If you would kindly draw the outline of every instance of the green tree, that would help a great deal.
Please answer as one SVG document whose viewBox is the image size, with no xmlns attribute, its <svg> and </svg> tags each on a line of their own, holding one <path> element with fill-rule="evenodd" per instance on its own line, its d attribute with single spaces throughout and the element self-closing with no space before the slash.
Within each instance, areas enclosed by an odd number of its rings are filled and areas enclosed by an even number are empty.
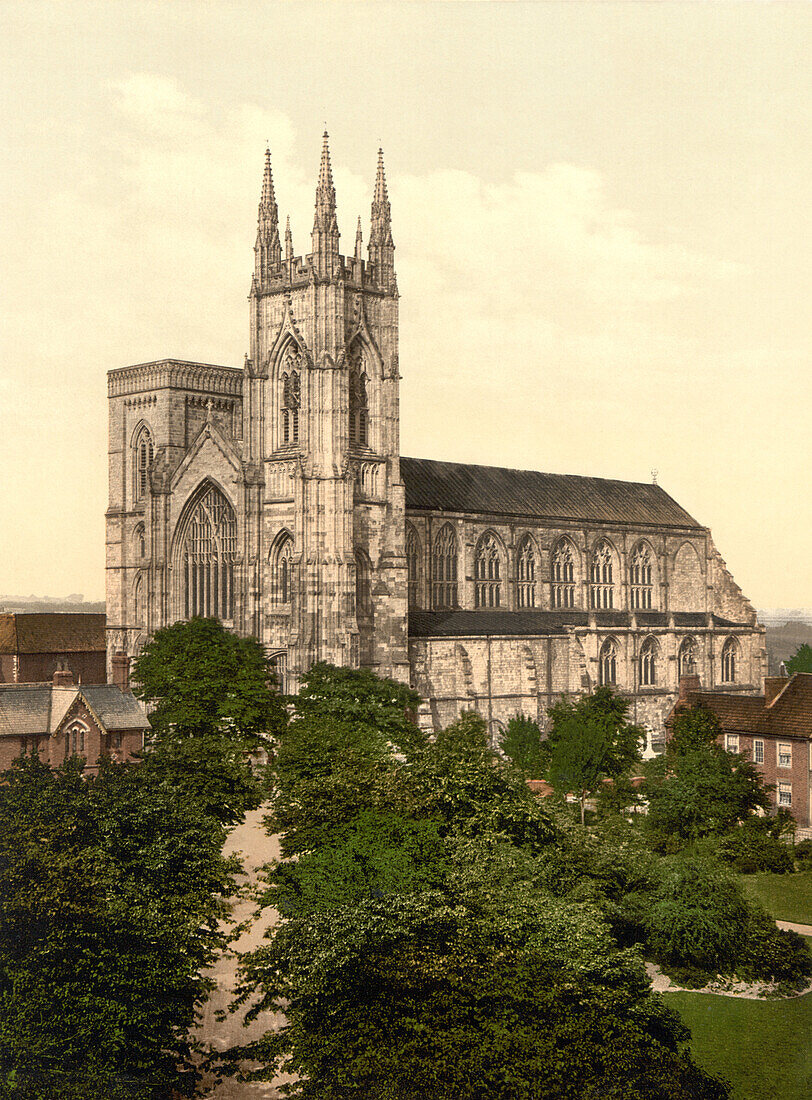
<svg viewBox="0 0 812 1100">
<path fill-rule="evenodd" d="M 549 710 L 551 723 L 546 746 L 549 754 L 549 777 L 554 787 L 563 794 L 573 793 L 578 800 L 582 825 L 584 821 L 586 800 L 597 790 L 603 779 L 621 776 L 640 761 L 640 744 L 644 737 L 643 730 L 627 721 L 629 704 L 606 687 L 600 687 L 590 696 L 585 696 L 573 702 L 562 701 Z"/>
<path fill-rule="evenodd" d="M 153 734 L 144 764 L 169 783 L 192 794 L 212 815 L 232 825 L 241 819 L 246 809 L 258 807 L 265 793 L 261 775 L 251 764 L 251 755 L 259 749 L 269 750 L 286 722 L 284 699 L 274 690 L 265 652 L 255 639 L 236 637 L 215 620 L 196 618 L 158 630 L 136 660 L 133 667 L 134 693 L 148 705 Z"/>
<path fill-rule="evenodd" d="M 786 663 L 787 674 L 791 676 L 797 673 L 812 673 L 812 647 L 808 644 L 802 644 L 795 653 Z"/>
<path fill-rule="evenodd" d="M 545 769 L 545 760 L 541 744 L 541 734 L 537 723 L 522 715 L 516 715 L 508 721 L 501 745 L 502 751 L 525 778 L 537 779 L 541 777 Z"/>
<path fill-rule="evenodd" d="M 235 863 L 222 859 L 223 828 L 193 801 L 185 800 L 137 766 L 102 763 L 97 777 L 84 775 L 79 757 L 55 771 L 33 757 L 16 761 L 0 785 L 0 1096 L 36 1100 L 51 1096 L 66 1100 L 164 1100 L 172 1090 L 192 1096 L 198 1075 L 193 1063 L 191 1029 L 213 983 L 200 975 L 223 946 L 224 899 L 234 888 Z"/>
</svg>

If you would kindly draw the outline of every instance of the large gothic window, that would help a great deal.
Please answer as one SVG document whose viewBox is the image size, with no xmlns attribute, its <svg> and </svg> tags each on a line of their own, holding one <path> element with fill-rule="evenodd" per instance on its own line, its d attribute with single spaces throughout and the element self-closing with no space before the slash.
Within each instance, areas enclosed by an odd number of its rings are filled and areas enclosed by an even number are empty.
<svg viewBox="0 0 812 1100">
<path fill-rule="evenodd" d="M 609 638 L 603 644 L 600 651 L 599 660 L 599 681 L 601 685 L 615 685 L 617 682 L 617 646 L 614 639 Z"/>
<path fill-rule="evenodd" d="M 355 347 L 350 357 L 349 390 L 349 441 L 351 445 L 368 446 L 368 437 L 369 413 L 368 409 L 367 378 L 364 368 L 363 355 L 360 348 Z"/>
<path fill-rule="evenodd" d="M 722 650 L 721 663 L 721 681 L 727 683 L 732 683 L 736 682 L 737 668 L 737 644 L 735 638 L 729 638 L 725 643 Z"/>
<path fill-rule="evenodd" d="M 458 606 L 457 587 L 457 558 L 458 554 L 456 534 L 450 525 L 446 524 L 438 533 L 434 541 L 432 561 L 432 604 L 435 609 L 451 608 Z"/>
<path fill-rule="evenodd" d="M 480 540 L 477 547 L 475 559 L 475 604 L 476 608 L 499 607 L 501 603 L 501 565 L 499 548 L 496 538 L 491 534 L 486 534 Z"/>
<path fill-rule="evenodd" d="M 535 607 L 536 557 L 532 540 L 528 535 L 519 545 L 517 557 L 517 607 L 522 608 Z"/>
<path fill-rule="evenodd" d="M 299 439 L 299 416 L 301 401 L 301 354 L 296 346 L 290 345 L 284 357 L 280 378 L 281 399 L 280 404 L 281 415 L 280 440 L 283 445 L 297 443 Z"/>
<path fill-rule="evenodd" d="M 409 524 L 406 529 L 406 549 L 408 584 L 408 604 L 410 608 L 417 608 L 419 599 L 419 576 L 420 544 L 416 530 Z"/>
<path fill-rule="evenodd" d="M 683 640 L 680 646 L 678 653 L 678 677 L 682 677 L 686 675 L 695 675 L 697 667 L 697 645 L 694 637 L 688 637 Z"/>
<path fill-rule="evenodd" d="M 653 588 L 652 579 L 653 574 L 651 552 L 649 547 L 644 543 L 640 543 L 634 550 L 630 560 L 629 573 L 631 610 L 649 610 L 652 606 L 652 592 Z"/>
<path fill-rule="evenodd" d="M 292 597 L 293 567 L 293 540 L 288 532 L 283 532 L 276 540 L 271 551 L 271 561 L 272 601 L 276 604 L 290 604 Z"/>
<path fill-rule="evenodd" d="M 134 443 L 134 497 L 137 503 L 145 498 L 148 486 L 148 472 L 154 457 L 154 446 L 151 433 L 146 425 L 142 425 L 137 434 Z"/>
<path fill-rule="evenodd" d="M 613 556 L 611 546 L 603 539 L 595 548 L 592 558 L 590 576 L 590 606 L 594 609 L 611 609 L 614 605 Z"/>
<path fill-rule="evenodd" d="M 639 658 L 639 682 L 640 686 L 652 686 L 656 684 L 656 672 L 657 642 L 652 638 L 646 639 L 641 647 Z"/>
<path fill-rule="evenodd" d="M 552 559 L 552 582 L 551 591 L 553 608 L 572 608 L 575 604 L 575 577 L 573 548 L 567 540 L 562 540 L 554 551 Z"/>
<path fill-rule="evenodd" d="M 182 578 L 182 610 L 185 618 L 200 616 L 232 620 L 234 611 L 234 568 L 237 552 L 237 526 L 234 511 L 220 491 L 211 485 L 194 505 L 184 525 L 178 560 Z"/>
</svg>

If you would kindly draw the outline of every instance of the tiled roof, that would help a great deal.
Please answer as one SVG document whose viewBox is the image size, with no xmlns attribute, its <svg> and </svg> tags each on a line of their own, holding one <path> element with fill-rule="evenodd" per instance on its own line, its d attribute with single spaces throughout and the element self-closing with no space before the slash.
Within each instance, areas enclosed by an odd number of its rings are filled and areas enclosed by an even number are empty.
<svg viewBox="0 0 812 1100">
<path fill-rule="evenodd" d="M 104 614 L 90 613 L 0 613 L 0 654 L 24 654 L 62 652 L 104 651 L 106 647 L 105 634 L 106 618 Z"/>
<path fill-rule="evenodd" d="M 480 513 L 529 517 L 565 521 L 595 521 L 698 529 L 702 527 L 658 485 L 570 475 L 553 474 L 402 457 L 399 464 L 406 487 L 406 510 L 435 510 L 460 513 Z"/>
<path fill-rule="evenodd" d="M 584 628 L 589 625 L 590 614 L 594 614 L 597 627 L 603 631 L 631 626 L 631 613 L 626 611 L 597 611 L 593 613 L 579 610 L 522 610 L 518 611 L 498 610 L 449 610 L 445 611 L 413 611 L 409 613 L 408 631 L 410 637 L 537 636 L 565 633 L 566 628 L 573 626 Z M 638 629 L 650 629 L 669 626 L 669 616 L 662 612 L 636 612 Z M 709 618 L 703 613 L 675 613 L 673 617 L 675 627 L 695 629 L 706 627 Z M 712 626 L 725 628 L 740 625 L 712 615 Z"/>
<path fill-rule="evenodd" d="M 107 731 L 123 731 L 131 729 L 149 729 L 150 725 L 142 705 L 130 694 L 121 692 L 116 685 L 54 687 L 51 683 L 41 684 L 18 684 L 0 685 L 0 735 L 29 736 L 55 733 L 73 704 L 81 695 Z"/>
<path fill-rule="evenodd" d="M 745 733 L 773 737 L 797 737 L 812 738 L 812 674 L 797 673 L 788 681 L 787 685 L 769 706 L 765 705 L 765 696 L 743 696 L 702 690 L 688 693 L 687 705 L 705 705 L 716 714 L 724 731 Z"/>
</svg>

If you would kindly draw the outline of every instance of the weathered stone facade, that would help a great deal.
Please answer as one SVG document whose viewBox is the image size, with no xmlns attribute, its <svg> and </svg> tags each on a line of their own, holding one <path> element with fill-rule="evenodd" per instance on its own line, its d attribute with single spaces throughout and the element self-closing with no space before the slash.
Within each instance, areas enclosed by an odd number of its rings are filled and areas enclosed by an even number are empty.
<svg viewBox="0 0 812 1100">
<path fill-rule="evenodd" d="M 519 711 L 542 719 L 554 700 L 608 681 L 631 697 L 638 720 L 659 732 L 676 696 L 680 667 L 689 652 L 706 684 L 740 692 L 758 691 L 765 671 L 763 631 L 704 529 L 658 487 L 399 458 L 398 297 L 389 204 L 381 156 L 375 184 L 368 258 L 362 259 L 360 219 L 353 256 L 340 255 L 333 182 L 325 134 L 317 191 L 311 254 L 295 257 L 289 225 L 282 244 L 269 158 L 266 154 L 250 298 L 250 350 L 241 369 L 167 360 L 110 371 L 110 504 L 107 514 L 107 650 L 133 653 L 156 628 L 194 614 L 214 614 L 235 630 L 261 639 L 290 688 L 316 659 L 364 667 L 412 683 L 426 700 L 424 719 L 437 726 L 471 705 L 489 719 L 492 730 Z"/>
</svg>

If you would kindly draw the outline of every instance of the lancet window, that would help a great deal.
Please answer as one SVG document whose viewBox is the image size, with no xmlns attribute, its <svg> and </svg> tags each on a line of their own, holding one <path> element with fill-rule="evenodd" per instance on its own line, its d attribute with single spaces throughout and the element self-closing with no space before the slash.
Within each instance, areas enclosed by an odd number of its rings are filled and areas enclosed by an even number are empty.
<svg viewBox="0 0 812 1100">
<path fill-rule="evenodd" d="M 82 722 L 76 721 L 67 728 L 65 736 L 65 750 L 66 758 L 72 755 L 83 754 L 86 749 L 86 735 L 88 731 L 88 727 Z"/>
<path fill-rule="evenodd" d="M 648 610 L 652 608 L 653 576 L 651 553 L 649 547 L 644 543 L 639 543 L 632 555 L 629 568 L 630 592 L 631 609 L 636 610 Z"/>
<path fill-rule="evenodd" d="M 727 683 L 732 683 L 736 681 L 737 667 L 737 644 L 734 638 L 729 638 L 725 643 L 722 650 L 721 661 L 721 681 Z"/>
<path fill-rule="evenodd" d="M 522 608 L 535 607 L 536 558 L 533 543 L 530 537 L 526 537 L 520 545 L 517 556 L 517 607 Z"/>
<path fill-rule="evenodd" d="M 497 607 L 501 605 L 501 566 L 499 546 L 494 536 L 486 533 L 479 542 L 476 553 L 475 562 L 475 604 L 476 608 Z"/>
<path fill-rule="evenodd" d="M 651 686 L 656 684 L 656 671 L 657 643 L 653 638 L 649 638 L 644 641 L 640 651 L 639 660 L 639 682 L 640 686 Z"/>
<path fill-rule="evenodd" d="M 572 608 L 575 604 L 575 580 L 574 559 L 572 547 L 566 540 L 559 543 L 553 554 L 552 563 L 552 607 L 557 608 Z"/>
<path fill-rule="evenodd" d="M 597 545 L 592 555 L 590 578 L 590 606 L 594 609 L 611 609 L 614 605 L 613 558 L 611 546 L 604 540 Z"/>
<path fill-rule="evenodd" d="M 145 608 L 145 600 L 144 579 L 143 575 L 139 575 L 135 582 L 133 594 L 134 617 L 134 621 L 136 625 L 143 627 L 146 621 Z"/>
<path fill-rule="evenodd" d="M 678 676 L 693 675 L 696 673 L 697 663 L 697 645 L 694 637 L 688 637 L 683 640 L 680 646 L 678 653 Z"/>
<path fill-rule="evenodd" d="M 601 648 L 599 658 L 599 680 L 601 685 L 615 685 L 617 682 L 617 646 L 615 640 L 611 638 L 605 641 Z"/>
<path fill-rule="evenodd" d="M 299 439 L 299 417 L 301 401 L 301 383 L 300 378 L 301 354 L 294 346 L 290 346 L 286 352 L 280 377 L 281 399 L 280 405 L 281 411 L 280 440 L 283 445 L 298 443 Z"/>
<path fill-rule="evenodd" d="M 434 541 L 432 563 L 432 604 L 435 609 L 458 607 L 457 581 L 458 559 L 457 537 L 452 527 L 447 523 L 438 533 Z"/>
<path fill-rule="evenodd" d="M 290 604 L 292 597 L 293 575 L 293 539 L 287 532 L 283 532 L 277 539 L 271 551 L 272 599 L 275 604 Z"/>
<path fill-rule="evenodd" d="M 232 621 L 234 610 L 234 569 L 237 553 L 237 526 L 235 513 L 221 492 L 211 485 L 194 505 L 184 527 L 179 557 L 180 570 L 182 578 L 182 604 L 184 617 L 203 616 Z"/>
<path fill-rule="evenodd" d="M 364 370 L 363 358 L 360 351 L 351 359 L 349 379 L 349 440 L 351 445 L 368 446 L 368 429 L 369 419 L 367 385 L 367 376 Z"/>
<path fill-rule="evenodd" d="M 146 425 L 142 425 L 137 434 L 134 445 L 134 495 L 136 502 L 143 500 L 146 496 L 148 485 L 148 472 L 154 457 L 154 447 L 152 435 Z"/>
<path fill-rule="evenodd" d="M 406 549 L 408 584 L 408 603 L 410 608 L 415 608 L 419 606 L 419 572 L 420 550 L 419 538 L 415 529 L 411 525 L 407 525 L 406 532 Z"/>
</svg>

